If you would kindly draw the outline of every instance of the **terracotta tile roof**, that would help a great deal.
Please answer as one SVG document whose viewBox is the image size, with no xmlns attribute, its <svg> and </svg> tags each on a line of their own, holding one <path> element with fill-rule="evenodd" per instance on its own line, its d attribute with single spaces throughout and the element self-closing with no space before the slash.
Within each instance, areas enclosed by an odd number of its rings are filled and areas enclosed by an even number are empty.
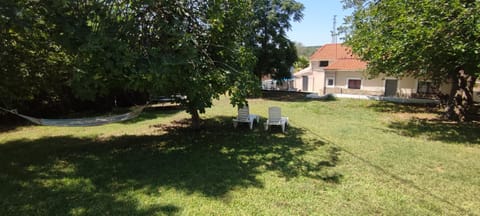
<svg viewBox="0 0 480 216">
<path fill-rule="evenodd" d="M 340 43 L 336 43 L 338 44 L 326 44 L 317 49 L 316 51 L 310 58 L 311 61 L 320 60 L 340 59 L 347 58 L 354 58 L 351 53 L 351 49 L 348 47 Z"/>
<path fill-rule="evenodd" d="M 366 62 L 356 59 L 351 58 L 349 59 L 338 59 L 336 60 L 328 66 L 323 69 L 325 70 L 362 70 L 366 69 L 367 65 Z"/>
<path fill-rule="evenodd" d="M 351 49 L 347 46 L 340 43 L 336 44 L 328 44 L 324 45 L 318 49 L 316 51 L 310 58 L 310 61 L 329 60 L 330 62 L 329 66 L 328 66 L 323 69 L 327 70 L 362 70 L 366 69 L 367 63 L 359 59 L 351 53 Z"/>
</svg>

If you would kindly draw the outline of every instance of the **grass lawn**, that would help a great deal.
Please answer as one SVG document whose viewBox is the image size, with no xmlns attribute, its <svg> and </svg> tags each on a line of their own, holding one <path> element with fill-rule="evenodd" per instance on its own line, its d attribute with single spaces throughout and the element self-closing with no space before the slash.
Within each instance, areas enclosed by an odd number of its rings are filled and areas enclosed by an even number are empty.
<svg viewBox="0 0 480 216">
<path fill-rule="evenodd" d="M 284 115 L 290 118 L 290 126 L 284 135 L 278 127 L 268 132 L 258 125 L 251 132 L 246 125 L 234 130 L 230 121 L 237 111 L 223 97 L 201 117 L 206 120 L 202 132 L 195 132 L 185 126 L 186 113 L 180 110 L 149 110 L 136 119 L 128 122 L 103 126 L 70 128 L 35 126 L 20 127 L 0 132 L 0 215 L 372 215 L 480 215 L 480 125 L 476 123 L 457 124 L 435 120 L 438 116 L 427 109 L 365 100 L 310 101 L 301 100 L 293 101 L 250 99 L 251 113 L 261 114 L 263 123 L 269 106 L 280 106 Z"/>
</svg>

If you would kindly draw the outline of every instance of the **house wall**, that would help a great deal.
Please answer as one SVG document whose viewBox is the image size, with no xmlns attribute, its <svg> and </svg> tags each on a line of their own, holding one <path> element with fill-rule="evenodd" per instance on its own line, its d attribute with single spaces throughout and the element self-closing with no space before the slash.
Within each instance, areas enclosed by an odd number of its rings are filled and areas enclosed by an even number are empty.
<svg viewBox="0 0 480 216">
<path fill-rule="evenodd" d="M 312 70 L 311 74 L 304 74 L 302 75 L 300 74 L 294 77 L 294 87 L 299 91 L 303 91 L 303 80 L 302 76 L 308 76 L 309 81 L 308 86 L 308 92 L 312 92 L 320 94 L 324 94 L 325 84 L 325 79 L 326 75 L 324 69 L 324 67 L 320 67 L 320 61 L 321 60 L 310 61 L 310 65 L 312 69 Z M 333 60 L 323 59 L 321 61 L 329 61 L 329 64 L 333 62 L 331 61 Z"/>
<path fill-rule="evenodd" d="M 450 94 L 451 86 L 452 88 L 452 83 L 448 82 L 446 83 L 444 83 L 440 85 L 439 90 L 441 93 L 446 94 Z"/>
<path fill-rule="evenodd" d="M 325 87 L 322 93 L 329 94 L 329 93 L 336 94 L 352 94 L 373 95 L 378 95 L 383 94 L 384 89 L 382 80 L 372 79 L 373 80 L 368 80 L 363 76 L 363 72 L 357 71 L 338 71 L 334 72 L 330 71 L 325 72 L 325 76 L 323 84 L 325 85 L 326 79 L 331 77 L 335 79 L 335 87 Z M 361 79 L 362 81 L 361 85 L 361 89 L 348 89 L 347 84 L 347 79 Z"/>
<path fill-rule="evenodd" d="M 312 67 L 313 70 L 316 71 L 323 71 L 323 68 L 325 67 L 320 67 L 320 61 L 328 61 L 330 65 L 331 64 L 332 64 L 334 60 L 332 59 L 321 59 L 323 60 L 319 60 L 311 61 L 310 63 Z"/>
<path fill-rule="evenodd" d="M 397 95 L 401 97 L 410 97 L 414 94 L 417 93 L 418 80 L 410 77 L 406 77 L 404 78 L 398 79 L 398 84 Z"/>
<path fill-rule="evenodd" d="M 398 79 L 397 88 L 397 96 L 402 97 L 417 97 L 418 79 L 410 77 L 399 78 L 382 76 L 372 79 L 367 79 L 361 71 L 324 71 L 323 68 L 319 67 L 319 61 L 312 61 L 312 73 L 303 74 L 309 77 L 308 92 L 314 92 L 320 94 L 320 95 L 332 93 L 339 94 L 351 94 L 374 95 L 385 95 L 385 80 L 392 79 Z M 347 80 L 353 78 L 362 79 L 361 89 L 347 89 Z M 302 91 L 302 87 L 303 81 L 301 75 L 295 77 L 294 86 L 298 91 Z M 480 80 L 476 85 L 474 92 L 474 100 L 480 102 Z M 439 90 L 445 94 L 449 94 L 451 83 L 441 84 Z M 335 79 L 335 87 L 326 87 L 326 80 L 331 77 Z"/>
<path fill-rule="evenodd" d="M 363 90 L 375 92 L 375 94 L 383 94 L 385 90 L 385 80 L 381 78 L 369 79 L 363 78 L 362 81 Z"/>
<path fill-rule="evenodd" d="M 320 70 L 321 68 L 319 65 L 320 61 L 319 60 L 317 61 L 311 61 L 310 63 L 312 67 L 312 70 Z"/>
<path fill-rule="evenodd" d="M 316 78 L 314 77 L 313 73 L 309 74 L 305 74 L 297 76 L 294 77 L 294 82 L 293 80 L 294 86 L 294 88 L 298 91 L 303 91 L 303 76 L 307 76 L 308 78 L 308 85 L 307 92 L 314 92 L 314 82 Z"/>
<path fill-rule="evenodd" d="M 324 76 L 323 89 L 318 93 L 321 94 L 326 94 L 333 93 L 335 87 L 329 86 L 327 86 L 327 79 L 333 78 L 334 80 L 334 85 L 336 86 L 336 72 L 326 71 Z"/>
<path fill-rule="evenodd" d="M 334 72 L 328 71 L 326 73 L 325 79 L 329 77 L 334 77 L 335 81 L 335 87 L 326 87 L 324 94 L 333 93 L 353 94 L 376 95 L 384 95 L 385 91 L 385 80 L 392 79 L 398 80 L 397 87 L 397 96 L 402 97 L 412 97 L 417 93 L 418 81 L 417 79 L 409 77 L 399 79 L 392 77 L 379 76 L 379 77 L 371 79 L 367 79 L 362 72 L 358 71 L 338 71 Z M 362 79 L 361 89 L 347 89 L 347 79 L 358 78 Z M 443 92 L 448 92 L 449 88 L 449 85 L 442 85 L 440 89 Z"/>
<path fill-rule="evenodd" d="M 314 90 L 314 85 L 315 77 L 313 74 L 309 76 L 308 81 L 308 92 L 313 92 Z"/>
<path fill-rule="evenodd" d="M 322 93 L 324 86 L 325 73 L 323 69 L 324 68 L 318 67 L 319 63 L 318 61 L 316 64 L 317 65 L 316 70 L 313 69 L 315 64 L 313 61 L 312 64 L 312 71 L 308 73 L 301 74 L 297 74 L 294 78 L 294 88 L 296 88 L 298 92 L 299 91 L 303 91 L 303 76 L 308 76 L 308 86 L 307 91 L 309 92 L 313 92 L 322 94 Z"/>
<path fill-rule="evenodd" d="M 297 91 L 301 91 L 302 89 L 302 77 L 299 77 L 295 76 L 294 79 L 294 87 Z"/>
<path fill-rule="evenodd" d="M 309 83 L 313 72 L 310 65 L 308 68 L 303 69 L 295 74 L 293 76 L 293 88 L 297 90 L 295 91 L 303 91 L 303 76 L 307 76 L 309 79 Z M 309 89 L 310 87 L 310 82 L 309 84 Z"/>
<path fill-rule="evenodd" d="M 347 79 L 356 78 L 362 79 L 362 85 L 361 89 L 363 89 L 364 85 L 363 76 L 361 72 L 357 71 L 337 71 L 336 74 L 335 83 L 335 87 L 347 88 Z"/>
<path fill-rule="evenodd" d="M 414 90 L 412 94 L 413 97 L 436 97 L 437 95 L 438 94 L 430 95 L 418 94 L 418 86 L 419 82 L 423 79 L 415 79 L 411 78 L 415 84 L 414 86 Z M 440 84 L 439 88 L 438 89 L 439 92 L 446 95 L 450 94 L 451 86 L 452 85 L 450 81 Z"/>
<path fill-rule="evenodd" d="M 314 71 L 314 81 L 313 92 L 320 93 L 318 94 L 323 94 L 323 90 L 325 85 L 325 73 L 322 68 L 322 70 L 320 71 Z"/>
</svg>

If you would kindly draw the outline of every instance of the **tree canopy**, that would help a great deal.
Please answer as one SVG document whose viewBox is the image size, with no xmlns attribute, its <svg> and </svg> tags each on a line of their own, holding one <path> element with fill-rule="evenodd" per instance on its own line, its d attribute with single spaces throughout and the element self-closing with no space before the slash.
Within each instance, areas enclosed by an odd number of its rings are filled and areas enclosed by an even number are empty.
<svg viewBox="0 0 480 216">
<path fill-rule="evenodd" d="M 475 81 L 480 74 L 480 15 L 480 2 L 473 0 L 451 0 L 447 1 L 415 0 L 383 0 L 379 1 L 357 0 L 344 0 L 345 6 L 355 8 L 352 16 L 347 18 L 347 32 L 346 43 L 352 47 L 352 51 L 363 60 L 368 62 L 367 72 L 372 75 L 384 74 L 397 77 L 410 76 L 423 78 L 438 82 L 450 82 L 452 86 L 446 110 L 446 115 L 449 119 L 464 121 L 473 102 L 472 94 Z"/>
<path fill-rule="evenodd" d="M 252 35 L 250 41 L 250 46 L 252 47 L 257 60 L 254 70 L 255 75 L 259 78 L 264 75 L 270 75 L 275 79 L 291 78 L 290 69 L 297 58 L 297 54 L 295 44 L 287 38 L 286 33 L 291 27 L 290 21 L 302 21 L 304 5 L 294 0 L 256 0 L 252 2 L 253 6 Z"/>
<path fill-rule="evenodd" d="M 303 6 L 292 0 L 245 1 L 239 0 L 177 0 L 143 1 L 139 0 L 107 1 L 100 0 L 88 1 L 49 0 L 42 1 L 24 0 L 6 0 L 0 3 L 0 76 L 0 106 L 21 108 L 30 100 L 39 101 L 39 104 L 68 104 L 72 97 L 84 100 L 94 100 L 116 92 L 128 91 L 143 92 L 153 95 L 183 95 L 187 98 L 179 101 L 192 116 L 193 122 L 198 125 L 200 113 L 212 105 L 212 100 L 227 92 L 232 94 L 232 105 L 243 105 L 248 97 L 260 88 L 254 72 L 285 73 L 297 58 L 293 43 L 286 38 L 285 33 L 290 27 L 290 18 L 296 21 L 301 19 Z"/>
</svg>

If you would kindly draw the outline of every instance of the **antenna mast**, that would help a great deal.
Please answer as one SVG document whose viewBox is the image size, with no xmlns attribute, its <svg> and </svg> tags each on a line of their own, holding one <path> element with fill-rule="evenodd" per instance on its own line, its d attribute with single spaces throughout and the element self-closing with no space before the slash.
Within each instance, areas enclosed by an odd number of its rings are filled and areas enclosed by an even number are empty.
<svg viewBox="0 0 480 216">
<path fill-rule="evenodd" d="M 335 44 L 337 43 L 337 39 L 336 24 L 336 16 L 338 15 L 334 15 L 333 20 L 333 28 L 331 32 L 332 39 L 332 43 Z"/>
</svg>

